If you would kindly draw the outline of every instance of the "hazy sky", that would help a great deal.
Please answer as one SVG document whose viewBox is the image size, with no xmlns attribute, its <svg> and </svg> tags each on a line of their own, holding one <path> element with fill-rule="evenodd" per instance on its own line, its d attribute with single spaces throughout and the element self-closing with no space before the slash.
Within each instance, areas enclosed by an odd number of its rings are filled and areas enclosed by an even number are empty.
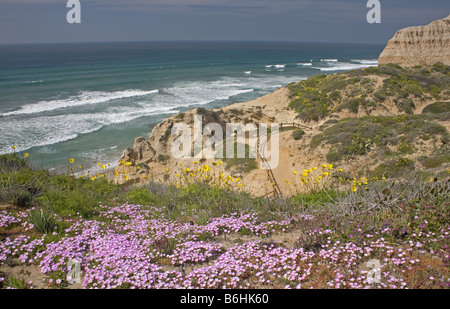
<svg viewBox="0 0 450 309">
<path fill-rule="evenodd" d="M 282 41 L 349 42 L 374 43 L 386 43 L 398 29 L 413 25 L 425 25 L 433 20 L 446 17 L 450 14 L 450 0 L 381 0 L 381 24 L 369 24 L 366 20 L 366 14 L 370 9 L 366 7 L 367 0 L 194 0 L 81 0 L 81 24 L 67 24 L 66 15 L 69 10 L 66 6 L 68 0 L 0 0 L 0 44 L 20 43 L 68 42 L 119 41 L 190 40 L 237 40 Z"/>
</svg>

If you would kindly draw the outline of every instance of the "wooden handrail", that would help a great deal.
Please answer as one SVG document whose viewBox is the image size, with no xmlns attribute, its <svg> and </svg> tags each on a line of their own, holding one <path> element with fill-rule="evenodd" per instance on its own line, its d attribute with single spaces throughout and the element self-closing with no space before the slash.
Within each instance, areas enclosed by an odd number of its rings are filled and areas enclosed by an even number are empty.
<svg viewBox="0 0 450 309">
<path fill-rule="evenodd" d="M 267 165 L 268 169 L 269 181 L 274 184 L 273 185 L 274 189 L 274 193 L 275 195 L 283 197 L 283 196 L 282 192 L 274 175 L 269 163 L 265 157 L 265 153 L 264 149 L 266 144 L 270 141 L 271 133 L 267 139 L 266 137 L 266 141 L 261 144 L 263 145 L 259 145 L 258 150 L 258 154 L 262 161 Z M 258 144 L 259 142 L 259 137 L 258 139 Z M 261 151 L 262 153 L 264 155 L 261 155 Z"/>
</svg>

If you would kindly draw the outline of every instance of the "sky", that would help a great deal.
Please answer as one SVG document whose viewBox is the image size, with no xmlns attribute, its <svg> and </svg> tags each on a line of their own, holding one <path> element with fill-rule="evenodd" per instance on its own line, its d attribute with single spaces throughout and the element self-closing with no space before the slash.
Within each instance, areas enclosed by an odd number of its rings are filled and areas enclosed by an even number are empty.
<svg viewBox="0 0 450 309">
<path fill-rule="evenodd" d="M 81 24 L 68 24 L 66 16 L 70 9 L 66 7 L 67 0 L 0 0 L 0 44 L 84 42 L 157 41 L 199 40 L 204 41 L 278 41 L 368 43 L 379 44 L 386 43 L 399 29 L 414 25 L 425 25 L 434 20 L 446 17 L 450 14 L 450 0 L 381 0 L 381 23 L 368 24 L 366 17 L 371 8 L 367 8 L 367 0 L 166 0 L 79 0 L 81 4 Z"/>
</svg>

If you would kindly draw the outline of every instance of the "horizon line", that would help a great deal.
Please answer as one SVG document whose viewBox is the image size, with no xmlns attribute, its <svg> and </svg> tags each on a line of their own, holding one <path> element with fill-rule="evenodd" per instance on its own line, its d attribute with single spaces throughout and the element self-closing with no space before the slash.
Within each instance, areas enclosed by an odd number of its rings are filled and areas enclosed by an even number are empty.
<svg viewBox="0 0 450 309">
<path fill-rule="evenodd" d="M 205 39 L 207 40 L 134 40 L 126 41 L 128 40 L 120 41 L 86 41 L 64 42 L 36 42 L 8 43 L 0 43 L 0 46 L 7 46 L 30 45 L 66 45 L 81 44 L 85 45 L 90 44 L 115 44 L 138 43 L 282 43 L 287 44 L 285 43 L 297 44 L 301 43 L 306 44 L 332 44 L 355 45 L 384 45 L 388 43 L 379 43 L 357 42 L 323 41 L 310 41 L 276 40 L 211 40 Z"/>
</svg>

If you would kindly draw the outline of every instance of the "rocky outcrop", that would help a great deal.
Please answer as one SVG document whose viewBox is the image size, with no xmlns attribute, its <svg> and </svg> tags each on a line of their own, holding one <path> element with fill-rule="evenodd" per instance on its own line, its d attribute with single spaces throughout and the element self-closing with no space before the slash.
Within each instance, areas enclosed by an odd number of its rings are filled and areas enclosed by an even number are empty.
<svg viewBox="0 0 450 309">
<path fill-rule="evenodd" d="M 177 136 L 171 135 L 173 126 L 178 123 L 187 124 L 192 130 L 194 126 L 194 117 L 201 116 L 202 125 L 213 123 L 219 124 L 225 133 L 227 124 L 245 124 L 252 123 L 256 125 L 260 123 L 290 123 L 294 122 L 296 115 L 295 111 L 288 108 L 289 100 L 289 92 L 287 88 L 280 88 L 274 92 L 250 102 L 232 104 L 223 108 L 211 109 L 198 108 L 184 112 L 163 120 L 153 128 L 149 138 L 139 137 L 135 139 L 133 146 L 125 150 L 119 162 L 119 166 L 115 170 L 113 178 L 116 183 L 143 183 L 158 179 L 163 179 L 166 173 L 166 169 L 174 170 L 174 167 L 184 164 L 185 167 L 191 160 L 176 159 L 172 155 L 172 143 Z M 237 171 L 230 171 L 231 174 Z"/>
<path fill-rule="evenodd" d="M 443 19 L 434 21 L 425 26 L 418 26 L 410 27 L 399 30 L 389 42 L 380 56 L 378 62 L 379 65 L 385 65 L 389 63 L 397 64 L 404 67 L 412 67 L 418 65 L 433 65 L 438 61 L 450 66 L 450 15 Z"/>
</svg>

